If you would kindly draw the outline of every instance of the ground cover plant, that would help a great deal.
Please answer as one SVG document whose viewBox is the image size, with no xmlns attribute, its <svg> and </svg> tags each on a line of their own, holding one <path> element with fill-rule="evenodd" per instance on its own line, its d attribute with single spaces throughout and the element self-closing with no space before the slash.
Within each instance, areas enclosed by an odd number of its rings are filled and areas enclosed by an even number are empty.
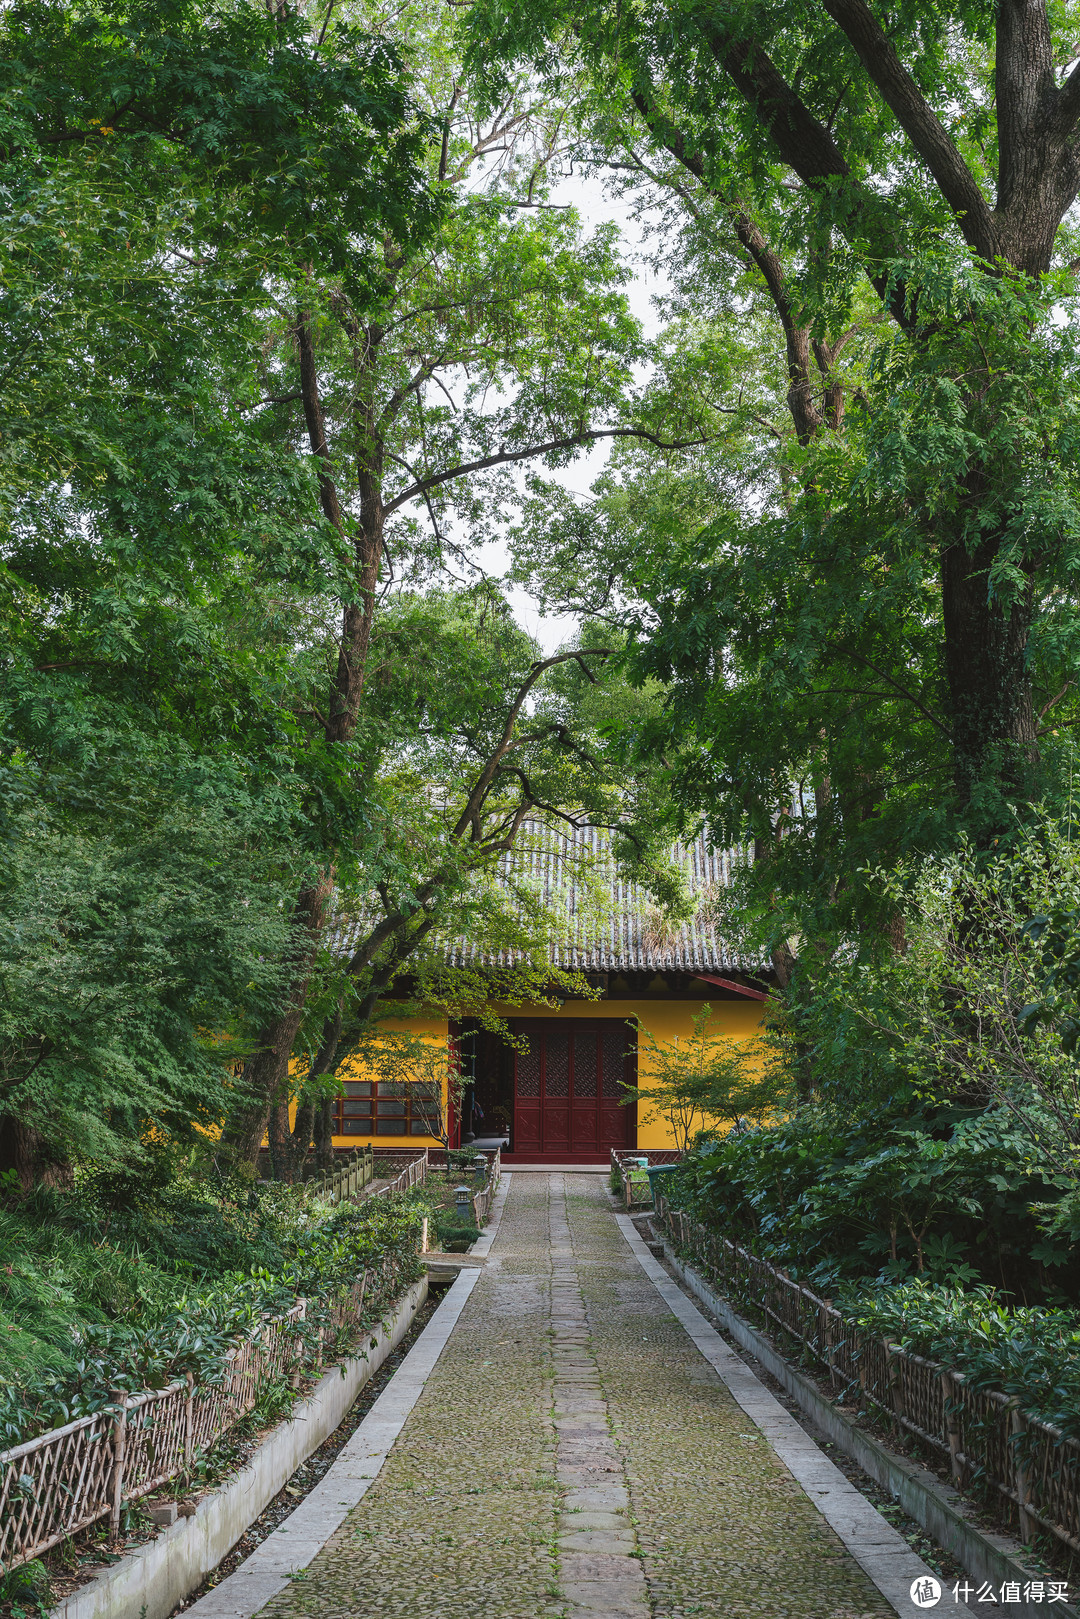
<svg viewBox="0 0 1080 1619">
<path fill-rule="evenodd" d="M 43 1191 L 32 1199 L 10 1197 L 0 1209 L 0 1244 L 8 1258 L 0 1267 L 0 1329 L 4 1351 L 0 1383 L 0 1446 L 4 1447 L 108 1405 L 113 1391 L 165 1386 L 190 1371 L 199 1385 L 219 1381 L 228 1349 L 259 1332 L 264 1317 L 282 1315 L 301 1297 L 309 1303 L 300 1335 L 310 1365 L 321 1328 L 324 1355 L 332 1356 L 343 1336 L 332 1324 L 333 1308 L 366 1270 L 375 1272 L 385 1258 L 398 1261 L 393 1287 L 399 1290 L 419 1277 L 420 1212 L 402 1197 L 331 1206 L 286 1188 L 225 1187 L 178 1173 L 174 1164 L 167 1178 L 155 1184 L 153 1174 L 85 1178 L 72 1192 Z M 365 1296 L 365 1319 L 377 1321 L 391 1298 L 376 1281 Z"/>
</svg>

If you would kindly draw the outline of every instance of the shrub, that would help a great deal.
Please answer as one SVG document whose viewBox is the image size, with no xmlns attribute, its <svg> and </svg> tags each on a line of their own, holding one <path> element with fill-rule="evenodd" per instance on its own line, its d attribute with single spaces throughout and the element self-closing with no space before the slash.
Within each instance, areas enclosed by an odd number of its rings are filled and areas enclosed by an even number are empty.
<svg viewBox="0 0 1080 1619">
<path fill-rule="evenodd" d="M 437 1237 L 441 1248 L 447 1252 L 462 1251 L 471 1246 L 480 1236 L 480 1230 L 473 1225 L 452 1223 L 440 1223 L 437 1227 Z"/>
<path fill-rule="evenodd" d="M 0 1268 L 0 1330 L 5 1329 L 5 1369 L 0 1381 L 0 1445 L 6 1446 L 110 1404 L 111 1390 L 161 1387 L 190 1371 L 200 1385 L 221 1377 L 226 1353 L 238 1340 L 258 1334 L 266 1317 L 284 1314 L 300 1296 L 309 1300 L 304 1333 L 310 1341 L 322 1326 L 334 1348 L 333 1309 L 364 1270 L 375 1270 L 387 1256 L 397 1258 L 399 1286 L 418 1279 L 420 1212 L 403 1199 L 380 1199 L 331 1207 L 283 1187 L 238 1208 L 223 1199 L 206 1220 L 207 1189 L 190 1198 L 174 1187 L 169 1197 L 177 1219 L 177 1254 L 198 1250 L 205 1260 L 196 1276 L 189 1258 L 180 1257 L 173 1272 L 139 1252 L 121 1210 L 103 1208 L 86 1188 L 74 1198 L 39 1199 L 17 1210 L 0 1211 L 0 1238 L 14 1258 Z M 254 1238 L 245 1267 L 210 1269 L 206 1228 L 229 1236 L 217 1245 L 218 1255 L 231 1255 L 237 1233 L 250 1228 Z M 366 1296 L 366 1318 L 374 1321 L 390 1301 L 376 1286 Z M 90 1240 L 88 1229 L 109 1229 L 117 1241 Z M 259 1262 L 269 1252 L 276 1256 L 273 1268 Z M 58 1222 L 66 1213 L 75 1229 L 67 1230 Z"/>
<path fill-rule="evenodd" d="M 1040 1157 L 1028 1131 L 1017 1128 L 1006 1108 L 968 1109 L 912 1105 L 905 1115 L 881 1112 L 853 1122 L 826 1108 L 808 1109 L 778 1126 L 735 1133 L 699 1148 L 669 1182 L 665 1195 L 726 1235 L 748 1241 L 755 1251 L 827 1293 L 845 1281 L 922 1279 L 955 1284 L 983 1283 L 1022 1303 L 1061 1302 L 1074 1292 L 1080 1276 L 1077 1248 L 1069 1232 L 1054 1232 L 1054 1210 L 1069 1194 L 1073 1181 Z"/>
<path fill-rule="evenodd" d="M 913 1280 L 904 1284 L 846 1291 L 838 1299 L 839 1306 L 860 1325 L 922 1355 L 961 1371 L 975 1388 L 1000 1390 L 1020 1398 L 1024 1410 L 1080 1439 L 1080 1316 L 1073 1310 L 1004 1306 L 989 1288 L 960 1289 Z"/>
</svg>

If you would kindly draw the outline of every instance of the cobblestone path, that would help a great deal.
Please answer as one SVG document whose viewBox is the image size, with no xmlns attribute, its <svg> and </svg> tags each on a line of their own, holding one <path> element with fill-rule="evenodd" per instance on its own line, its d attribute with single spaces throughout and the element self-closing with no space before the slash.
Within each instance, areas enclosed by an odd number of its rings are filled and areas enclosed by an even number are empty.
<svg viewBox="0 0 1080 1619">
<path fill-rule="evenodd" d="M 616 1224 L 600 1176 L 515 1175 L 489 1260 L 431 1377 L 373 1486 L 305 1572 L 263 1610 L 268 1619 L 358 1619 L 385 1614 L 400 1619 L 678 1619 L 695 1614 L 717 1619 L 881 1619 L 893 1613 L 699 1353 L 634 1260 Z"/>
<path fill-rule="evenodd" d="M 566 1186 L 569 1224 L 599 1372 L 614 1437 L 622 1457 L 653 1615 L 658 1619 L 687 1615 L 747 1619 L 874 1619 L 894 1613 L 686 1335 L 633 1258 L 602 1196 L 583 1176 L 567 1177 Z"/>
</svg>

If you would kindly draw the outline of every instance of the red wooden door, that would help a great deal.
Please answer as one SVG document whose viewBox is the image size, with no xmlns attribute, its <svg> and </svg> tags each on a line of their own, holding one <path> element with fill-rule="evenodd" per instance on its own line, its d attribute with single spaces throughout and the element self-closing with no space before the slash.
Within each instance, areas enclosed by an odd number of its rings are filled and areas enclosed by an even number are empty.
<svg viewBox="0 0 1080 1619">
<path fill-rule="evenodd" d="M 515 1022 L 514 1031 L 528 1040 L 528 1052 L 515 1052 L 514 1155 L 558 1158 L 604 1158 L 612 1148 L 633 1144 L 634 1108 L 620 1105 L 624 1092 L 621 1084 L 634 1082 L 630 1032 L 623 1023 L 597 1020 L 561 1020 L 557 1023 Z"/>
</svg>

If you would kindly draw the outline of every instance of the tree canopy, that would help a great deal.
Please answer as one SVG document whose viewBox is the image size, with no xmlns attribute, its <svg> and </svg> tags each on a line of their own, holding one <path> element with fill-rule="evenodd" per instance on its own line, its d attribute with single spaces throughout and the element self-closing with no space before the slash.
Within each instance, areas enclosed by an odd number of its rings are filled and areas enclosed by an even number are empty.
<svg viewBox="0 0 1080 1619">
<path fill-rule="evenodd" d="M 534 817 L 610 825 L 620 859 L 675 911 L 683 902 L 662 855 L 677 831 L 752 845 L 755 861 L 718 905 L 745 947 L 768 951 L 790 1016 L 801 1087 L 844 1019 L 821 989 L 823 966 L 900 959 L 926 932 L 926 872 L 1020 848 L 1070 800 L 1077 705 L 1078 413 L 1075 289 L 1080 90 L 1068 9 L 1007 3 L 946 14 L 920 0 L 884 17 L 862 0 L 636 10 L 592 0 L 385 8 L 371 0 L 250 5 L 226 0 L 18 0 L 0 14 L 0 176 L 9 208 L 0 250 L 0 785 L 5 941 L 0 957 L 0 1166 L 44 1174 L 59 1134 L 86 1151 L 134 1150 L 146 1127 L 225 1123 L 224 1149 L 251 1165 L 266 1132 L 285 1174 L 326 1128 L 334 1072 L 406 975 L 437 974 L 442 940 L 458 928 L 521 929 L 527 974 L 540 970 L 545 921 L 509 909 L 491 873 Z M 661 289 L 651 338 L 632 309 L 632 270 L 620 231 L 552 200 L 555 179 L 584 169 L 638 214 Z M 506 582 L 577 618 L 574 641 L 549 655 L 512 620 Z M 568 487 L 565 468 L 597 444 L 610 454 L 587 496 Z M 493 540 L 512 553 L 508 582 L 484 573 Z M 1065 940 L 1069 923 L 1046 900 L 1047 937 Z"/>
</svg>

